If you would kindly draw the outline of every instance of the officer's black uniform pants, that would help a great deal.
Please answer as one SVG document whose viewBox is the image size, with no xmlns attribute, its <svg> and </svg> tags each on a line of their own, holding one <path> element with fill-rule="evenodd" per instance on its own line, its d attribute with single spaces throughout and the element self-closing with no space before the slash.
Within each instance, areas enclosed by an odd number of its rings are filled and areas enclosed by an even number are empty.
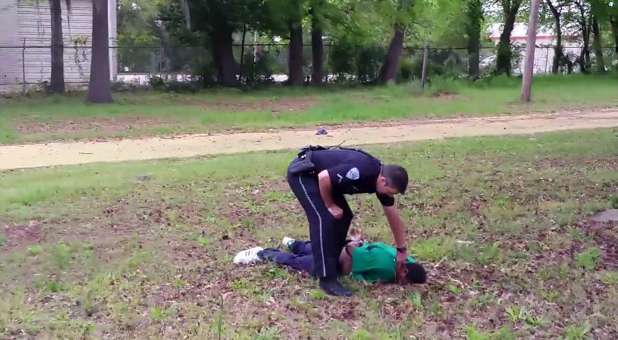
<svg viewBox="0 0 618 340">
<path fill-rule="evenodd" d="M 315 274 L 319 277 L 326 277 L 333 278 L 338 276 L 338 258 L 342 249 L 345 245 L 346 236 L 353 216 L 352 212 L 343 195 L 333 194 L 333 201 L 342 209 L 344 213 L 342 219 L 335 219 L 325 206 L 320 194 L 317 175 L 301 174 L 292 175 L 288 173 L 288 182 L 292 190 L 302 206 L 307 216 L 310 227 L 310 237 L 314 261 L 314 266 Z"/>
</svg>

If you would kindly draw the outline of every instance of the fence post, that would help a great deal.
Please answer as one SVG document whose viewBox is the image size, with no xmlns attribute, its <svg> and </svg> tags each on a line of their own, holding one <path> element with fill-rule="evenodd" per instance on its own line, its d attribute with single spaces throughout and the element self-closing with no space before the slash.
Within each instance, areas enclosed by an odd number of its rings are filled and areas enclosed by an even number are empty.
<svg viewBox="0 0 618 340">
<path fill-rule="evenodd" d="M 22 95 L 25 95 L 26 91 L 26 79 L 25 60 L 25 59 L 26 39 L 27 38 L 23 38 L 22 53 Z"/>
<path fill-rule="evenodd" d="M 544 74 L 547 74 L 548 72 L 548 71 L 549 53 L 550 49 L 549 47 L 545 47 L 546 51 L 545 60 L 545 67 Z M 553 68 L 553 64 L 552 62 L 552 66 Z"/>
<path fill-rule="evenodd" d="M 421 79 L 421 87 L 424 88 L 426 83 L 427 78 L 427 74 L 428 54 L 428 44 L 425 44 L 423 52 L 422 72 Z"/>
<path fill-rule="evenodd" d="M 160 44 L 159 51 L 159 55 L 158 72 L 158 77 L 161 77 L 159 78 L 164 79 L 163 77 L 162 70 L 162 65 L 163 59 L 162 61 L 163 55 L 163 50 L 162 41 Z"/>
</svg>

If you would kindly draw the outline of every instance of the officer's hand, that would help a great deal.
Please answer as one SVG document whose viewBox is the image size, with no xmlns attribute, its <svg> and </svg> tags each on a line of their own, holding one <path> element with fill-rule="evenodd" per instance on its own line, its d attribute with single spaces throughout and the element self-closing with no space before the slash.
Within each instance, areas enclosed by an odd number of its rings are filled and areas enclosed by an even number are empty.
<svg viewBox="0 0 618 340">
<path fill-rule="evenodd" d="M 402 285 L 407 283 L 407 269 L 406 265 L 407 259 L 407 252 L 399 252 L 398 250 L 396 258 L 396 278 L 398 283 Z"/>
<path fill-rule="evenodd" d="M 333 206 L 328 207 L 328 210 L 335 219 L 341 219 L 343 216 L 343 211 L 340 207 L 336 205 L 331 205 Z"/>
</svg>

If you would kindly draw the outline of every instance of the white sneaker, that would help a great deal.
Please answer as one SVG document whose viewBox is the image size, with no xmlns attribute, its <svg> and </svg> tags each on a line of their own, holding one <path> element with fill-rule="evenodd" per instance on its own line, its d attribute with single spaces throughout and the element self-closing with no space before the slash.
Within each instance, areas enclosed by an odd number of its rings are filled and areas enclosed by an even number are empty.
<svg viewBox="0 0 618 340">
<path fill-rule="evenodd" d="M 265 249 L 261 247 L 255 247 L 240 252 L 234 257 L 233 262 L 235 264 L 250 264 L 262 261 L 258 255 L 258 251 L 259 252 Z"/>
<path fill-rule="evenodd" d="M 283 246 L 287 247 L 287 249 L 290 249 L 292 245 L 295 241 L 295 239 L 285 236 L 282 240 L 282 242 L 281 242 Z"/>
</svg>

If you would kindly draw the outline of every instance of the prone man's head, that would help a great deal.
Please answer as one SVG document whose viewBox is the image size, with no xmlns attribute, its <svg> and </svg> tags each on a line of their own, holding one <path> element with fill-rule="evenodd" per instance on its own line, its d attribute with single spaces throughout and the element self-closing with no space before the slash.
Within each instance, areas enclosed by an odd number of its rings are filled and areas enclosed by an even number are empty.
<svg viewBox="0 0 618 340">
<path fill-rule="evenodd" d="M 406 170 L 402 167 L 398 165 L 383 165 L 376 184 L 376 191 L 381 194 L 389 196 L 393 196 L 396 194 L 404 194 L 407 188 L 408 184 L 408 174 Z"/>
<path fill-rule="evenodd" d="M 413 283 L 420 284 L 426 283 L 427 277 L 426 272 L 424 268 L 421 264 L 417 263 L 408 263 L 406 264 L 407 270 L 407 280 L 409 283 Z"/>
</svg>

